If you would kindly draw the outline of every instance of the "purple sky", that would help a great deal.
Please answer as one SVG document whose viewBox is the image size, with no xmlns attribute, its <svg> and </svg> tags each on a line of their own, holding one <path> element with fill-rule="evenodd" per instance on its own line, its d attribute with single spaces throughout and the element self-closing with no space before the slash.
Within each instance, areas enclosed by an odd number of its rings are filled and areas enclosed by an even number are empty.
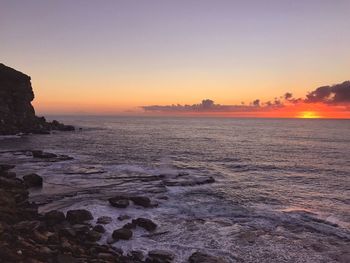
<svg viewBox="0 0 350 263">
<path fill-rule="evenodd" d="M 168 103 L 194 103 L 208 97 L 220 103 L 231 104 L 256 98 L 269 99 L 289 91 L 299 96 L 319 86 L 339 83 L 349 79 L 350 59 L 350 1 L 331 0 L 305 1 L 223 1 L 217 0 L 177 1 L 129 1 L 36 1 L 0 0 L 0 44 L 1 62 L 30 74 L 37 94 L 37 107 L 42 111 L 59 111 L 64 108 L 68 111 L 85 110 L 104 111 L 103 105 L 112 110 L 132 108 L 140 105 Z M 108 97 L 101 96 L 101 92 L 110 93 Z M 79 95 L 79 107 L 74 108 Z"/>
</svg>

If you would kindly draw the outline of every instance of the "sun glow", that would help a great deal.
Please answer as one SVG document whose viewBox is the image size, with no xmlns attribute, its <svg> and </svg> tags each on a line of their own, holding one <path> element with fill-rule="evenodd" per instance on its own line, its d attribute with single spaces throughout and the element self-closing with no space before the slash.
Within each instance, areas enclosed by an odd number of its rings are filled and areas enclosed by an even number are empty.
<svg viewBox="0 0 350 263">
<path fill-rule="evenodd" d="M 313 118 L 321 118 L 321 117 L 317 112 L 311 111 L 303 111 L 302 113 L 301 111 L 297 117 L 300 118 L 310 119 Z"/>
</svg>

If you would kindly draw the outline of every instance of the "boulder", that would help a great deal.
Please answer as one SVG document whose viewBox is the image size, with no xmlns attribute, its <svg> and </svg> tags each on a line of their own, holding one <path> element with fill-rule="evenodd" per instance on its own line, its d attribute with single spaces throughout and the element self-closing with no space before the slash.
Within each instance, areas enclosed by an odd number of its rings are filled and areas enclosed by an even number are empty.
<svg viewBox="0 0 350 263">
<path fill-rule="evenodd" d="M 172 263 L 175 257 L 171 252 L 162 250 L 153 250 L 148 253 L 148 257 L 146 260 L 147 263 Z"/>
<path fill-rule="evenodd" d="M 129 200 L 124 198 L 117 197 L 113 197 L 113 198 L 108 199 L 110 204 L 114 207 L 121 208 L 125 208 L 129 206 Z"/>
<path fill-rule="evenodd" d="M 104 227 L 101 225 L 97 225 L 92 229 L 95 231 L 99 233 L 104 233 L 106 231 Z"/>
<path fill-rule="evenodd" d="M 117 218 L 120 222 L 121 221 L 127 220 L 131 218 L 129 215 L 121 215 Z"/>
<path fill-rule="evenodd" d="M 112 237 L 116 240 L 122 239 L 123 240 L 127 240 L 131 239 L 131 238 L 133 234 L 131 230 L 124 228 L 119 228 L 121 229 L 114 230 L 113 235 L 112 233 Z"/>
<path fill-rule="evenodd" d="M 210 255 L 200 252 L 194 252 L 190 257 L 188 262 L 191 263 L 227 263 L 226 261 L 221 258 L 213 257 L 215 256 Z"/>
<path fill-rule="evenodd" d="M 157 226 L 152 220 L 144 218 L 138 218 L 134 220 L 132 220 L 132 224 L 139 226 L 147 230 L 148 231 L 154 231 L 157 227 Z"/>
<path fill-rule="evenodd" d="M 100 216 L 97 220 L 97 224 L 108 224 L 112 222 L 112 218 L 111 217 L 103 216 L 101 218 Z"/>
<path fill-rule="evenodd" d="M 42 187 L 43 181 L 42 177 L 38 175 L 33 173 L 34 174 L 31 174 L 23 176 L 23 178 L 24 182 L 27 187 Z"/>
<path fill-rule="evenodd" d="M 77 224 L 82 223 L 85 221 L 92 220 L 93 218 L 92 214 L 87 210 L 83 209 L 79 209 L 77 210 L 69 210 L 67 213 L 66 217 L 67 221 L 68 221 L 73 224 Z"/>
<path fill-rule="evenodd" d="M 134 203 L 136 205 L 144 207 L 149 207 L 151 206 L 151 202 L 150 198 L 142 196 L 132 196 L 134 197 L 130 197 L 130 201 L 131 199 Z"/>
<path fill-rule="evenodd" d="M 94 242 L 95 242 L 101 239 L 101 233 L 100 233 L 96 231 L 92 230 L 93 231 L 88 231 L 86 234 L 86 235 L 87 240 Z"/>
<path fill-rule="evenodd" d="M 61 223 L 64 221 L 65 221 L 65 216 L 63 212 L 55 210 L 54 210 L 47 212 L 44 216 L 44 218 L 47 224 L 49 225 L 53 225 Z"/>
</svg>

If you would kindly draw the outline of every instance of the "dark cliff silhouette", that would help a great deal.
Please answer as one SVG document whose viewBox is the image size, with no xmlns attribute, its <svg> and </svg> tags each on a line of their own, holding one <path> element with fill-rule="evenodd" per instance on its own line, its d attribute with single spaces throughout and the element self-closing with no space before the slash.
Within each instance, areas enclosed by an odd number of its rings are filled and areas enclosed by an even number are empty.
<svg viewBox="0 0 350 263">
<path fill-rule="evenodd" d="M 8 135 L 20 133 L 48 133 L 52 130 L 70 131 L 75 130 L 73 126 L 61 124 L 57 121 L 47 122 L 45 118 L 36 116 L 34 108 L 31 103 L 34 98 L 34 93 L 31 84 L 31 78 L 27 75 L 12 68 L 6 66 L 0 63 L 0 135 Z"/>
</svg>

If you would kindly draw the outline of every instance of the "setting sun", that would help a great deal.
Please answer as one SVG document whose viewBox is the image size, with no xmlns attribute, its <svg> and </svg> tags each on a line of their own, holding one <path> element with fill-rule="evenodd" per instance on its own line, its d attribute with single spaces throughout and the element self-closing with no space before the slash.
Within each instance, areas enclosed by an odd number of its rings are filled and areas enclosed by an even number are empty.
<svg viewBox="0 0 350 263">
<path fill-rule="evenodd" d="M 307 119 L 314 118 L 321 118 L 321 117 L 317 112 L 309 111 L 304 111 L 300 113 L 299 112 L 298 118 L 303 118 Z"/>
</svg>

